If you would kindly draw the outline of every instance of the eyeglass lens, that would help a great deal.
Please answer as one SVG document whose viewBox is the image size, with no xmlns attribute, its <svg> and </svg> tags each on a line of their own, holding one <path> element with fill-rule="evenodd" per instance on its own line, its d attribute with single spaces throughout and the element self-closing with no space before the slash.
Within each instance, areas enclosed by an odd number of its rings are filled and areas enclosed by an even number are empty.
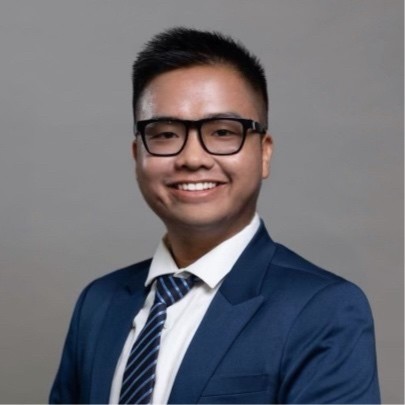
<svg viewBox="0 0 405 405">
<path fill-rule="evenodd" d="M 200 128 L 201 140 L 208 151 L 215 154 L 232 154 L 239 150 L 243 142 L 244 134 L 244 128 L 241 122 L 232 120 L 222 119 L 206 121 L 202 123 Z M 175 154 L 179 152 L 183 147 L 187 137 L 187 125 L 181 122 L 171 121 L 158 121 L 149 123 L 144 129 L 145 138 L 144 138 L 150 153 L 162 155 Z"/>
</svg>

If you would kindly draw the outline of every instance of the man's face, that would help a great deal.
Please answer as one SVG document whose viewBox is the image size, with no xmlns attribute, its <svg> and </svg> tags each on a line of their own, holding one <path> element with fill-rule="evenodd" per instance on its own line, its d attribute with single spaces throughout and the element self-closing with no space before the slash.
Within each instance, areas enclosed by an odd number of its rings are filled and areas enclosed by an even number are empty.
<svg viewBox="0 0 405 405">
<path fill-rule="evenodd" d="M 204 151 L 197 136 L 196 129 L 192 128 L 186 145 L 179 155 L 168 157 L 158 157 L 148 154 L 139 135 L 134 143 L 134 153 L 138 183 L 145 200 L 166 225 L 169 231 L 183 230 L 222 233 L 224 239 L 237 232 L 250 222 L 256 208 L 256 203 L 262 179 L 268 176 L 272 145 L 271 137 L 248 132 L 244 146 L 238 154 L 226 156 L 215 156 Z M 147 86 L 138 104 L 137 119 L 142 120 L 163 117 L 169 117 L 187 120 L 197 120 L 221 114 L 251 119 L 263 123 L 261 117 L 261 106 L 257 95 L 247 82 L 232 68 L 221 65 L 217 66 L 198 66 L 179 69 L 159 75 Z M 203 184 L 204 190 L 189 190 L 197 188 L 188 184 Z"/>
</svg>

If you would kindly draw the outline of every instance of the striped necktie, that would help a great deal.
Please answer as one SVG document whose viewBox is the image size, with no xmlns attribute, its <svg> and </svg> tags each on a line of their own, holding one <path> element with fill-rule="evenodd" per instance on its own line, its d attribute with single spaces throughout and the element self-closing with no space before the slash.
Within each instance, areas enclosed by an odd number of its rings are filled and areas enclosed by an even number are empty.
<svg viewBox="0 0 405 405">
<path fill-rule="evenodd" d="M 151 401 L 153 389 L 156 377 L 156 367 L 160 345 L 160 339 L 162 331 L 166 318 L 166 309 L 186 295 L 194 283 L 196 276 L 191 276 L 186 279 L 169 275 L 157 277 L 156 294 L 154 302 L 145 325 L 140 333 L 133 346 L 129 356 L 123 378 L 120 395 L 119 404 L 149 404 Z"/>
</svg>

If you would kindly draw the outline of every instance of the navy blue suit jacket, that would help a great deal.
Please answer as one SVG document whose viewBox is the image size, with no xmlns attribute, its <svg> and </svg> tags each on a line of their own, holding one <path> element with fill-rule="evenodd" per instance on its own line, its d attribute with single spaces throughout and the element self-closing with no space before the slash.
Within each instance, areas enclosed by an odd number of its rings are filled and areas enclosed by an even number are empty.
<svg viewBox="0 0 405 405">
<path fill-rule="evenodd" d="M 367 299 L 358 287 L 340 277 L 316 267 L 286 248 L 273 242 L 263 224 L 224 281 L 209 308 L 186 353 L 172 388 L 169 403 L 374 403 L 380 402 L 377 374 L 373 322 Z M 95 281 L 84 290 L 77 303 L 66 340 L 61 363 L 50 396 L 50 403 L 108 403 L 111 384 L 117 361 L 132 324 L 133 319 L 142 306 L 148 292 L 144 286 L 150 264 L 149 260 L 109 274 Z"/>
</svg>

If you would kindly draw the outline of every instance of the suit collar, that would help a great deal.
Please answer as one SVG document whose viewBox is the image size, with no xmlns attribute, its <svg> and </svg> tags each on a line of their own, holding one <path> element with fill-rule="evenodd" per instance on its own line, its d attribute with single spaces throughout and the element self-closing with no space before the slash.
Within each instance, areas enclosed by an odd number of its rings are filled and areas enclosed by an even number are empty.
<svg viewBox="0 0 405 405">
<path fill-rule="evenodd" d="M 250 299 L 259 295 L 265 274 L 268 266 L 271 261 L 276 249 L 276 245 L 271 239 L 265 227 L 263 221 L 261 221 L 260 227 L 251 241 L 239 258 L 231 271 L 225 279 L 220 289 L 220 291 L 227 300 L 234 305 Z"/>
<path fill-rule="evenodd" d="M 139 294 L 140 290 L 142 290 L 141 285 L 142 286 L 144 286 L 146 281 L 151 262 L 151 260 L 149 259 L 142 263 L 143 265 L 140 271 L 136 272 L 135 274 L 130 277 L 126 284 L 126 288 L 128 292 L 132 295 L 135 294 Z M 146 295 L 149 290 L 151 286 L 148 286 L 149 288 L 143 289 L 143 291 Z"/>
<path fill-rule="evenodd" d="M 147 279 L 145 284 L 149 286 L 155 278 L 165 274 L 182 274 L 180 273 L 192 274 L 196 276 L 212 289 L 217 287 L 234 266 L 239 256 L 245 249 L 260 227 L 261 222 L 258 214 L 256 213 L 248 225 L 234 235 L 224 241 L 205 254 L 193 263 L 183 268 L 178 268 L 168 247 L 166 242 L 163 240 L 159 243 L 152 260 Z"/>
</svg>

